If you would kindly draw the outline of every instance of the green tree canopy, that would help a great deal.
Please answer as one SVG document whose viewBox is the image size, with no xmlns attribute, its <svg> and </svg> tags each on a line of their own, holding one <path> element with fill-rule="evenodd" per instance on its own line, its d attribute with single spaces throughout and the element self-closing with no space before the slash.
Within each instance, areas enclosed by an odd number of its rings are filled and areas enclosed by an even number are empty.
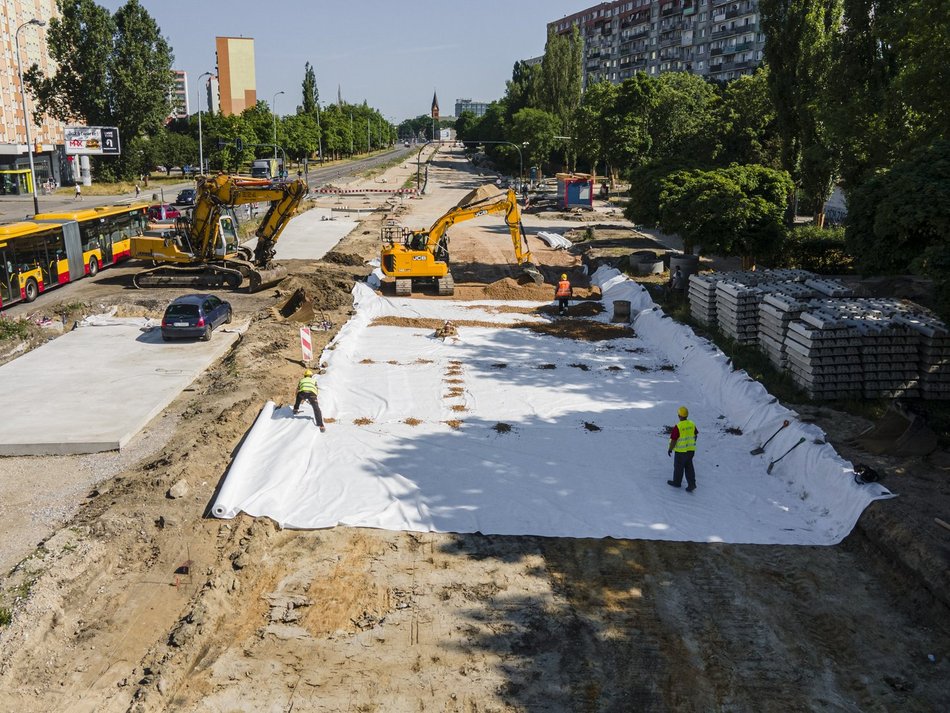
<svg viewBox="0 0 950 713">
<path fill-rule="evenodd" d="M 308 61 L 305 64 L 305 73 L 302 85 L 302 109 L 303 113 L 314 115 L 318 112 L 319 94 L 316 82 L 315 71 Z"/>
<path fill-rule="evenodd" d="M 706 252 L 719 255 L 742 256 L 748 258 L 764 257 L 776 254 L 781 246 L 786 198 L 793 185 L 788 173 L 754 165 L 735 165 L 725 169 L 681 171 L 669 175 L 661 182 L 660 203 L 660 226 L 666 232 L 678 234 L 683 238 L 685 251 L 691 254 L 693 246 L 701 244 Z"/>
<path fill-rule="evenodd" d="M 538 109 L 526 108 L 518 111 L 514 116 L 509 134 L 513 143 L 522 146 L 522 151 L 525 167 L 544 164 L 548 159 L 558 140 L 554 138 L 557 134 L 560 123 L 558 117 Z"/>
<path fill-rule="evenodd" d="M 91 0 L 57 0 L 59 16 L 51 19 L 47 37 L 50 54 L 58 68 L 48 77 L 34 64 L 25 75 L 25 83 L 36 99 L 36 115 L 46 114 L 63 121 L 79 121 L 94 125 L 118 126 L 123 145 L 129 148 L 138 137 L 155 133 L 170 112 L 169 94 L 172 83 L 172 53 L 157 24 L 137 0 L 129 0 L 112 15 Z M 136 175 L 145 169 L 143 151 L 125 151 L 120 157 L 107 157 L 96 161 L 101 171 L 125 177 Z"/>
</svg>

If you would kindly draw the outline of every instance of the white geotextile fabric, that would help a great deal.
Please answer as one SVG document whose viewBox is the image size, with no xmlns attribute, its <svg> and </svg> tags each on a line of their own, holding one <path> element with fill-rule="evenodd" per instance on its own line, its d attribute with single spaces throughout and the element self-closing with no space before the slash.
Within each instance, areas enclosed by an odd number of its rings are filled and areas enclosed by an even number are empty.
<svg viewBox="0 0 950 713">
<path fill-rule="evenodd" d="M 325 417 L 335 419 L 321 435 L 306 404 L 298 417 L 268 401 L 238 453 L 213 506 L 215 516 L 229 518 L 241 512 L 274 519 L 286 528 L 319 528 L 342 524 L 404 530 L 774 544 L 835 544 L 848 534 L 866 505 L 890 494 L 880 485 L 856 486 L 849 465 L 829 446 L 814 444 L 824 436 L 816 427 L 795 422 L 770 444 L 765 457 L 748 453 L 792 413 L 778 405 L 761 386 L 729 368 L 720 351 L 655 310 L 646 292 L 614 271 L 600 270 L 594 276 L 608 307 L 617 299 L 631 300 L 638 337 L 602 342 L 579 342 L 500 326 L 526 316 L 492 310 L 502 304 L 382 298 L 362 284 L 353 289 L 356 312 L 322 356 L 328 370 L 320 379 L 320 401 Z M 663 426 L 673 425 L 677 406 L 686 403 L 699 428 L 696 493 L 668 487 L 672 467 Z M 497 322 L 500 328 L 458 326 L 459 339 L 438 340 L 431 329 L 370 325 L 383 315 Z M 803 436 L 809 439 L 766 475 L 767 463 Z M 453 362 L 461 362 L 461 375 L 448 374 Z M 458 431 L 446 423 L 455 418 L 465 421 Z M 449 397 L 452 385 L 465 389 L 459 397 Z M 742 428 L 742 437 L 726 433 L 728 427 Z"/>
</svg>

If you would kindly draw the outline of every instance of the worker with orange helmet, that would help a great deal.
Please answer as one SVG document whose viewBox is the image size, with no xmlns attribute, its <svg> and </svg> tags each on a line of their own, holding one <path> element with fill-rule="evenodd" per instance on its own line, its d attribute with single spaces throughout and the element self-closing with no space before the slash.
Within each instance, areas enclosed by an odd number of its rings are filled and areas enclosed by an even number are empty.
<svg viewBox="0 0 950 713">
<path fill-rule="evenodd" d="M 555 293 L 555 297 L 558 303 L 558 313 L 562 316 L 567 313 L 568 305 L 573 293 L 571 284 L 565 272 L 560 275 L 560 280 L 557 285 Z"/>
<path fill-rule="evenodd" d="M 666 482 L 671 486 L 677 488 L 681 487 L 684 471 L 687 481 L 686 492 L 692 492 L 696 489 L 695 473 L 693 465 L 693 458 L 695 454 L 698 431 L 694 422 L 689 419 L 689 412 L 687 406 L 681 406 L 678 410 L 679 422 L 672 428 L 668 450 L 668 456 L 674 456 L 674 466 L 673 479 Z"/>
<path fill-rule="evenodd" d="M 318 393 L 316 382 L 313 378 L 313 372 L 309 368 L 304 371 L 304 376 L 298 381 L 296 393 L 296 398 L 293 411 L 294 415 L 299 413 L 301 401 L 305 400 L 309 402 L 313 409 L 317 425 L 322 433 L 326 431 L 321 411 L 319 406 L 317 397 Z"/>
</svg>

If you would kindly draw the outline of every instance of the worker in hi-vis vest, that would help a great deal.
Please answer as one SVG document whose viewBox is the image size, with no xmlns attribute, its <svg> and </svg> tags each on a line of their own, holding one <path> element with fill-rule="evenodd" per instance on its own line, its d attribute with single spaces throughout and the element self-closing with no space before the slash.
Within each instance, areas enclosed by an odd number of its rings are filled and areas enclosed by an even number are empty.
<svg viewBox="0 0 950 713">
<path fill-rule="evenodd" d="M 318 393 L 316 382 L 313 378 L 313 373 L 310 369 L 306 369 L 302 378 L 298 381 L 295 402 L 293 411 L 294 415 L 299 413 L 301 403 L 304 399 L 309 402 L 313 409 L 316 422 L 321 432 L 325 432 L 325 427 L 321 411 L 319 406 L 317 397 Z"/>
<path fill-rule="evenodd" d="M 689 413 L 687 407 L 681 406 L 678 410 L 679 422 L 672 428 L 668 450 L 668 455 L 674 456 L 674 464 L 673 479 L 666 482 L 671 486 L 677 488 L 681 487 L 684 471 L 687 482 L 686 492 L 691 492 L 696 489 L 695 473 L 693 463 L 696 447 L 696 439 L 698 432 L 695 423 L 688 419 Z"/>
<path fill-rule="evenodd" d="M 572 288 L 571 284 L 568 280 L 566 274 L 561 274 L 560 279 L 557 285 L 555 293 L 555 297 L 558 303 L 558 311 L 559 315 L 566 315 L 569 301 L 572 296 Z"/>
</svg>

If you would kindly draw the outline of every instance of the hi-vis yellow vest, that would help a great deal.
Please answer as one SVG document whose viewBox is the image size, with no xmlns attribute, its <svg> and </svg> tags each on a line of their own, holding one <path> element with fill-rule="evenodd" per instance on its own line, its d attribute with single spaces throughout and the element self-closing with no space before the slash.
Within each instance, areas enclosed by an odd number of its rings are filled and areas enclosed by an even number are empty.
<svg viewBox="0 0 950 713">
<path fill-rule="evenodd" d="M 677 425 L 679 433 L 679 438 L 676 443 L 674 449 L 677 452 L 687 452 L 696 450 L 696 428 L 694 422 L 687 420 L 680 420 Z"/>
<path fill-rule="evenodd" d="M 313 393 L 317 395 L 318 391 L 315 380 L 310 377 L 303 377 L 298 381 L 297 391 L 300 392 Z"/>
</svg>

